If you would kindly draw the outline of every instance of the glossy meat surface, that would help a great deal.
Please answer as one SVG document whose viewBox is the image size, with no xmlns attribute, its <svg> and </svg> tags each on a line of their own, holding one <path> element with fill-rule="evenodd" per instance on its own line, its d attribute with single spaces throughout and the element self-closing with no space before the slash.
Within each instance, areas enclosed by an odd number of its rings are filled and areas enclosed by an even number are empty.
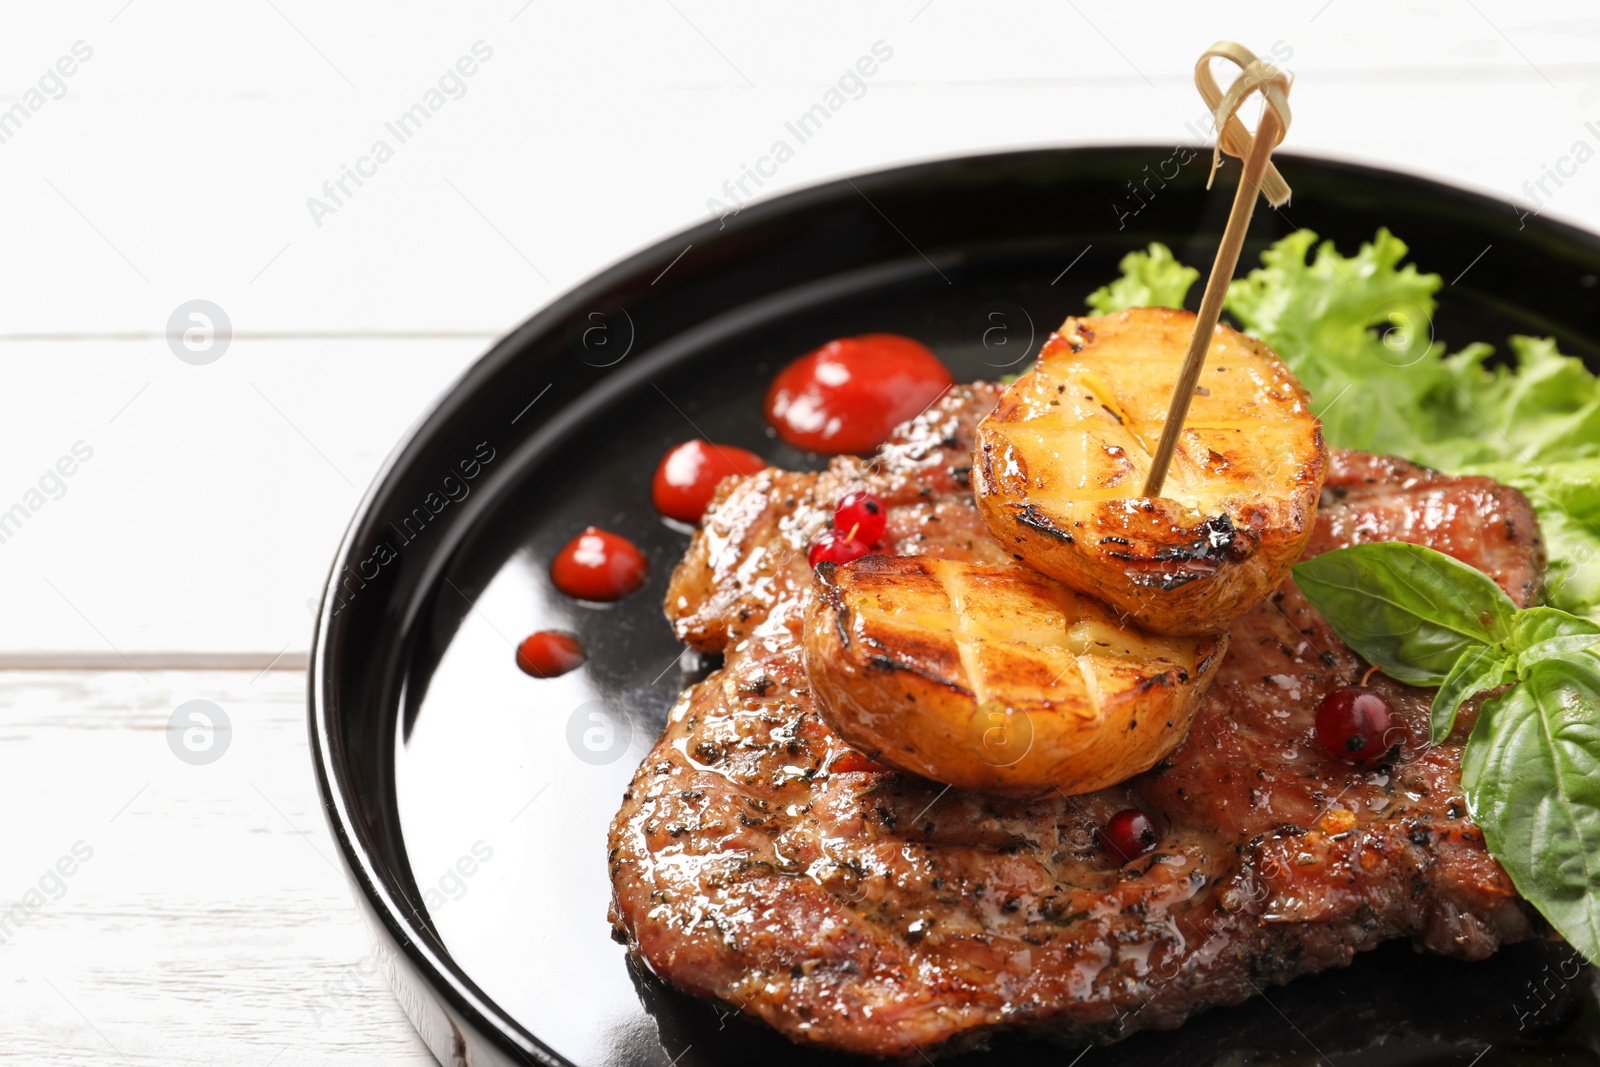
<svg viewBox="0 0 1600 1067">
<path fill-rule="evenodd" d="M 801 600 L 811 578 L 803 554 L 839 494 L 867 483 L 889 503 L 892 551 L 1003 563 L 1009 554 L 983 530 L 964 484 L 973 426 L 995 399 L 992 386 L 961 387 L 899 434 L 871 463 L 843 458 L 821 475 L 766 472 L 726 486 L 669 588 L 668 614 L 686 641 L 726 656 L 725 666 L 681 696 L 658 743 L 636 773 L 610 831 L 613 919 L 619 935 L 665 981 L 763 1020 L 798 1042 L 883 1056 L 934 1055 L 1008 1026 L 1113 1040 L 1142 1028 L 1174 1026 L 1203 1007 L 1237 1002 L 1293 976 L 1347 963 L 1354 953 L 1395 937 L 1470 959 L 1532 932 L 1515 891 L 1467 816 L 1459 784 L 1459 747 L 1476 714 L 1468 704 L 1445 745 L 1425 747 L 1428 693 L 1374 679 L 1406 733 L 1402 759 L 1389 771 L 1359 771 L 1325 757 L 1311 735 L 1316 701 L 1365 669 L 1290 584 L 1232 626 L 1232 646 L 1185 742 L 1151 773 L 1086 797 L 1012 800 L 962 792 L 874 767 L 844 746 L 815 714 L 801 657 Z M 1487 571 L 1521 603 L 1536 592 L 1542 561 L 1536 521 L 1521 494 L 1481 479 L 1452 479 L 1390 460 L 1334 452 L 1310 553 L 1365 539 L 1401 538 L 1435 546 Z M 1122 868 L 1105 860 L 1095 832 L 1114 811 L 1131 805 L 1149 811 L 1162 838 L 1153 852 Z"/>
</svg>

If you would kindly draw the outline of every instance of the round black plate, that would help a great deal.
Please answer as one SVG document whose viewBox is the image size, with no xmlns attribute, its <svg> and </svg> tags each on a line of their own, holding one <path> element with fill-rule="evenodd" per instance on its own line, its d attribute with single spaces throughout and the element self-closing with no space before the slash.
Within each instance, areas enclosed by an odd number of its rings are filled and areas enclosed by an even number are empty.
<svg viewBox="0 0 1600 1067">
<path fill-rule="evenodd" d="M 925 340 L 962 379 L 996 376 L 1020 365 L 1130 250 L 1160 239 L 1191 264 L 1208 265 L 1230 201 L 1232 177 L 1205 193 L 1206 153 L 1154 146 L 1006 153 L 905 167 L 803 190 L 695 228 L 634 255 L 548 306 L 474 365 L 396 449 L 357 513 L 338 555 L 319 616 L 310 682 L 311 734 L 326 811 L 397 996 L 443 1063 L 786 1064 L 830 1058 L 678 995 L 632 965 L 608 935 L 605 832 L 625 784 L 695 664 L 674 641 L 658 605 L 688 533 L 657 518 L 647 492 L 656 461 L 670 445 L 697 435 L 744 446 L 785 467 L 817 465 L 767 434 L 758 401 L 776 367 L 831 337 L 885 329 Z M 1559 946 L 1524 944 L 1474 966 L 1421 955 L 1397 944 L 1365 956 L 1348 969 L 1302 980 L 1239 1007 L 1205 1013 L 1173 1033 L 1149 1033 L 1084 1053 L 1083 1064 L 1260 1062 L 1443 1063 L 1597 1059 L 1591 974 Z M 1279 162 L 1296 195 L 1287 213 L 1259 209 L 1244 260 L 1300 225 L 1350 250 L 1385 225 L 1411 243 L 1414 261 L 1455 281 L 1441 293 L 1436 334 L 1458 343 L 1522 332 L 1549 334 L 1592 361 L 1600 348 L 1600 239 L 1438 183 L 1347 164 L 1286 156 Z M 545 566 L 561 544 L 591 522 L 631 537 L 651 558 L 650 584 L 614 607 L 586 608 L 552 591 Z M 574 629 L 592 652 L 585 668 L 557 680 L 533 681 L 515 668 L 512 644 L 531 630 Z M 1003 1040 L 984 1056 L 1062 1067 L 1082 1050 Z"/>
</svg>

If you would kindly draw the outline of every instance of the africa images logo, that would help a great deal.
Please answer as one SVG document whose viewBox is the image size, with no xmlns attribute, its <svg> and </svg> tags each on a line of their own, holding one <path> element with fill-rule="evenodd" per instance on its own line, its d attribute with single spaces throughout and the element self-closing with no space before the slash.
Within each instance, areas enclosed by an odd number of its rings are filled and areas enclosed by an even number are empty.
<svg viewBox="0 0 1600 1067">
<path fill-rule="evenodd" d="M 868 93 L 868 80 L 894 56 L 894 49 L 882 39 L 871 44 L 870 55 L 861 55 L 823 94 L 820 100 L 792 120 L 784 123 L 784 130 L 795 139 L 793 146 L 785 136 L 777 138 L 766 153 L 750 164 L 742 164 L 739 177 L 724 181 L 721 191 L 732 203 L 726 203 L 714 196 L 707 199 L 706 208 L 711 215 L 724 220 L 729 214 L 737 214 L 766 182 L 777 174 L 778 168 L 795 156 L 796 148 L 813 138 L 829 120 L 852 100 L 859 100 Z"/>
<path fill-rule="evenodd" d="M 440 75 L 435 84 L 424 91 L 419 100 L 403 110 L 392 120 L 383 125 L 392 142 L 380 136 L 369 147 L 368 152 L 356 158 L 354 166 L 342 163 L 340 176 L 324 181 L 321 191 L 325 199 L 314 196 L 308 198 L 306 204 L 312 221 L 319 230 L 325 216 L 336 214 L 368 180 L 377 176 L 379 167 L 393 159 L 398 148 L 420 133 L 425 124 L 449 102 L 464 97 L 468 91 L 467 80 L 479 72 L 481 65 L 494 57 L 494 49 L 481 39 L 471 44 L 470 55 L 462 55 Z"/>
</svg>

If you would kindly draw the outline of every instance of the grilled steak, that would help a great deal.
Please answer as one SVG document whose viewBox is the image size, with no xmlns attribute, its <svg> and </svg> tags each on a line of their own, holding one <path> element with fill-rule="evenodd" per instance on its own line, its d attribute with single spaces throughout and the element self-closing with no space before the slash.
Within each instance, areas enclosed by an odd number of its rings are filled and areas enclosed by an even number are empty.
<svg viewBox="0 0 1600 1067">
<path fill-rule="evenodd" d="M 1141 1028 L 1174 1026 L 1203 1007 L 1239 1002 L 1268 984 L 1348 962 L 1355 953 L 1394 937 L 1471 960 L 1533 932 L 1534 922 L 1468 817 L 1459 782 L 1459 750 L 1477 710 L 1469 703 L 1446 744 L 1426 746 L 1428 693 L 1374 678 L 1400 729 L 1396 759 L 1383 770 L 1360 770 L 1327 758 L 1313 739 L 1314 708 L 1328 690 L 1358 680 L 1365 667 L 1290 584 L 1232 626 L 1232 646 L 1184 744 L 1151 772 L 1098 794 L 1021 801 L 969 794 L 880 768 L 844 747 L 815 714 L 801 658 L 801 601 L 811 579 L 804 552 L 842 493 L 867 485 L 889 505 L 889 551 L 1005 563 L 1011 558 L 978 519 L 965 483 L 973 428 L 999 391 L 983 384 L 955 389 L 868 461 L 842 457 L 821 475 L 769 471 L 725 484 L 669 588 L 668 614 L 684 641 L 725 656 L 724 666 L 681 696 L 658 743 L 636 773 L 610 831 L 616 933 L 666 982 L 760 1018 L 798 1042 L 888 1057 L 961 1048 L 1002 1027 L 1067 1032 L 1111 1041 Z M 1310 554 L 1362 540 L 1406 539 L 1444 550 L 1492 575 L 1520 604 L 1535 596 L 1543 563 L 1536 519 L 1521 493 L 1484 479 L 1450 478 L 1396 460 L 1334 452 Z M 1123 867 L 1106 860 L 1095 834 L 1113 812 L 1132 805 L 1151 813 L 1162 839 L 1154 851 Z"/>
</svg>

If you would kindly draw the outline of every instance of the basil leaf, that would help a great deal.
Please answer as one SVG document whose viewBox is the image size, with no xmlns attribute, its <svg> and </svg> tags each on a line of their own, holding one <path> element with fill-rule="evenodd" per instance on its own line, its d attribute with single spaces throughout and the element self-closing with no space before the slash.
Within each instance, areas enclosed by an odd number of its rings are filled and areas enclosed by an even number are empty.
<svg viewBox="0 0 1600 1067">
<path fill-rule="evenodd" d="M 1442 685 L 1463 653 L 1472 647 L 1500 645 L 1508 637 L 1516 606 L 1490 577 L 1463 563 L 1426 547 L 1400 542 L 1374 542 L 1326 552 L 1295 566 L 1292 573 L 1299 588 L 1352 649 L 1396 679 L 1415 685 Z"/>
<path fill-rule="evenodd" d="M 1430 713 L 1430 740 L 1434 745 L 1442 742 L 1451 734 L 1459 706 L 1477 693 L 1515 680 L 1516 659 L 1497 646 L 1473 646 L 1464 651 L 1435 694 Z"/>
<path fill-rule="evenodd" d="M 1482 830 L 1490 852 L 1505 867 L 1518 891 L 1578 950 L 1591 961 L 1600 960 L 1600 659 L 1588 653 L 1533 662 L 1521 684 L 1485 703 L 1462 758 L 1462 780 L 1472 815 Z"/>
<path fill-rule="evenodd" d="M 1525 672 L 1531 664 L 1540 660 L 1581 652 L 1600 644 L 1600 623 L 1553 608 L 1538 607 L 1519 611 L 1512 621 L 1512 632 L 1507 646 L 1518 653 L 1517 664 L 1519 673 Z"/>
</svg>

